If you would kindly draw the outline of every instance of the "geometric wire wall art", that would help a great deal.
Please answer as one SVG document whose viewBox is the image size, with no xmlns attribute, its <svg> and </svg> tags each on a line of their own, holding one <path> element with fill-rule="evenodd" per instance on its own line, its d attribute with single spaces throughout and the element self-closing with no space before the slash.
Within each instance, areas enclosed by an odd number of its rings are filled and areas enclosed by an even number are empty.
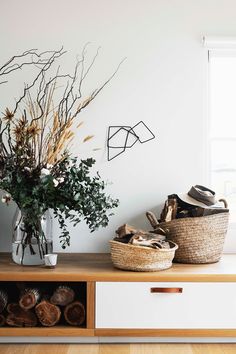
<svg viewBox="0 0 236 354">
<path fill-rule="evenodd" d="M 155 138 L 155 136 L 152 132 L 142 120 L 132 127 L 130 126 L 109 126 L 108 133 L 107 146 L 108 156 L 107 154 L 108 161 L 110 161 L 126 151 L 126 149 L 132 148 L 138 141 L 142 144 L 147 142 Z"/>
</svg>

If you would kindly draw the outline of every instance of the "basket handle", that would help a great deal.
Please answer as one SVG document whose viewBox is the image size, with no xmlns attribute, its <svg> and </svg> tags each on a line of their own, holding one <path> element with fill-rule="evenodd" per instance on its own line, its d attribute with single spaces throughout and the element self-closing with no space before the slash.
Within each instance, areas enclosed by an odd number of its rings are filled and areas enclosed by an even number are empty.
<svg viewBox="0 0 236 354">
<path fill-rule="evenodd" d="M 226 200 L 223 198 L 221 198 L 220 200 L 219 198 L 219 202 L 223 202 L 225 208 L 228 208 L 228 204 Z"/>
<path fill-rule="evenodd" d="M 152 287 L 154 288 L 150 288 L 150 292 L 153 293 L 181 293 L 183 292 L 183 288 L 177 288 L 173 287 L 169 288 L 165 287 Z"/>
</svg>

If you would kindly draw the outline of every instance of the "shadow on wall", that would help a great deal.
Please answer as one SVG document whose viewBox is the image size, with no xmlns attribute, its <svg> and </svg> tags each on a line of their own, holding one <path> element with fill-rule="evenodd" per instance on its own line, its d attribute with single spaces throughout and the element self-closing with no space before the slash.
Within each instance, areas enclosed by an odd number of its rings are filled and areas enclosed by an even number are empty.
<svg viewBox="0 0 236 354">
<path fill-rule="evenodd" d="M 3 204 L 0 199 L 0 252 L 7 252 L 11 251 L 12 245 L 12 223 L 13 219 L 16 209 L 16 204 L 12 202 L 8 206 L 4 204 Z M 0 198 L 1 200 L 4 193 L 0 191 Z"/>
<path fill-rule="evenodd" d="M 145 216 L 146 211 L 150 211 L 154 213 L 157 219 L 159 219 L 161 211 L 163 208 L 163 203 L 162 203 L 146 210 L 142 213 L 131 218 L 126 220 L 124 220 L 123 224 L 127 223 L 137 229 L 141 229 L 147 231 L 151 231 L 152 229 L 152 228 L 148 220 L 147 219 L 146 214 Z"/>
</svg>

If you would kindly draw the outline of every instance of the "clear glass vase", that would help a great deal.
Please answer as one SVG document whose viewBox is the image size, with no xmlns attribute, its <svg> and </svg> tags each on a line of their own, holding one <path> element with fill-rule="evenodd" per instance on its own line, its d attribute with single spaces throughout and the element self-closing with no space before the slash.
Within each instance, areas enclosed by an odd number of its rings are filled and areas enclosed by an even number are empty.
<svg viewBox="0 0 236 354">
<path fill-rule="evenodd" d="M 42 215 L 32 216 L 32 214 L 28 212 L 28 213 L 21 210 L 17 208 L 13 222 L 13 231 L 12 254 L 12 258 L 14 262 L 20 265 L 40 265 L 44 264 L 44 255 L 52 252 L 52 218 L 49 210 Z"/>
</svg>

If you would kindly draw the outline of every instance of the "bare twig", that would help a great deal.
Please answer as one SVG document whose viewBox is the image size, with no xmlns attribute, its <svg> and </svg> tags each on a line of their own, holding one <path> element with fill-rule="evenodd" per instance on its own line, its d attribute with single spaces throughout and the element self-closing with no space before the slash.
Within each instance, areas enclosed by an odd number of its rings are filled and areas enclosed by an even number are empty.
<svg viewBox="0 0 236 354">
<path fill-rule="evenodd" d="M 55 51 L 46 51 L 39 53 L 37 53 L 37 49 L 31 49 L 21 53 L 23 54 L 16 55 L 10 58 L 5 64 L 0 67 L 0 78 L 1 76 L 5 76 L 14 71 L 21 69 L 25 66 L 32 66 L 30 65 L 39 66 L 43 66 L 47 63 L 49 59 L 47 58 L 43 58 L 44 55 L 53 53 Z M 30 55 L 32 60 L 21 63 L 20 63 L 16 60 L 20 60 L 20 59 L 29 57 Z M 0 84 L 3 84 L 8 82 L 8 80 L 5 80 L 0 82 Z M 34 60 L 34 57 L 39 58 L 36 60 Z"/>
<path fill-rule="evenodd" d="M 125 57 L 119 64 L 113 74 L 97 89 L 93 91 L 89 98 L 83 102 L 81 106 L 77 110 L 74 115 L 73 118 L 75 118 L 89 103 L 95 99 L 95 98 L 102 90 L 112 79 L 117 73 L 119 69 L 122 64 L 126 59 Z"/>
<path fill-rule="evenodd" d="M 26 85 L 23 92 L 22 96 L 17 100 L 14 111 L 12 112 L 16 113 L 18 107 L 21 101 L 23 100 L 26 95 L 27 91 L 29 91 L 35 85 L 38 80 L 45 72 L 49 70 L 56 59 L 60 57 L 67 52 L 64 51 L 63 53 L 63 46 L 61 49 L 57 51 L 53 51 L 51 56 L 48 60 L 44 65 L 35 78 L 30 85 Z"/>
<path fill-rule="evenodd" d="M 38 53 L 36 49 L 32 49 L 15 56 L 8 60 L 0 69 L 0 77 L 29 65 L 33 65 L 37 70 L 36 75 L 30 83 L 25 84 L 23 92 L 17 100 L 13 111 L 6 110 L 4 121 L 0 118 L 0 162 L 8 156 L 14 156 L 15 152 L 18 151 L 17 158 L 20 165 L 22 156 L 31 160 L 31 166 L 41 168 L 48 163 L 55 164 L 64 157 L 74 135 L 72 129 L 74 121 L 77 116 L 84 108 L 88 106 L 103 89 L 114 77 L 117 73 L 125 58 L 120 62 L 116 69 L 101 86 L 96 89 L 85 100 L 84 89 L 84 82 L 94 65 L 99 54 L 100 46 L 87 66 L 86 63 L 86 51 L 89 43 L 87 43 L 82 50 L 81 58 L 76 61 L 73 74 L 67 73 L 62 73 L 59 65 L 53 75 L 49 75 L 54 64 L 65 52 L 62 48 L 58 50 Z M 31 56 L 31 60 L 27 60 L 22 63 L 17 61 Z M 66 80 L 62 91 L 60 84 L 62 80 Z M 90 140 L 91 136 L 89 135 L 84 141 Z M 19 112 L 23 113 L 19 118 Z"/>
</svg>

